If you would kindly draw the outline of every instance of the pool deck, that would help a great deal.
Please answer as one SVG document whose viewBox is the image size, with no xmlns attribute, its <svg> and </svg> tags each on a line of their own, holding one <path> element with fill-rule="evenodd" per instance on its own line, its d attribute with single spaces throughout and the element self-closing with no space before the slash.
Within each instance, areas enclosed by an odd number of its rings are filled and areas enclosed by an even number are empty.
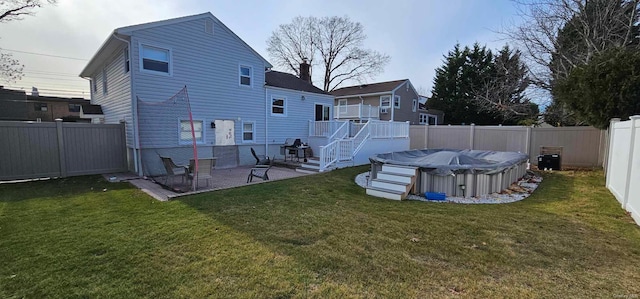
<svg viewBox="0 0 640 299">
<path fill-rule="evenodd" d="M 206 187 L 207 182 L 204 179 L 200 180 L 198 190 L 192 191 L 182 192 L 178 190 L 191 190 L 190 186 L 183 185 L 181 178 L 177 177 L 173 178 L 173 184 L 169 183 L 174 189 L 161 185 L 164 181 L 164 177 L 157 177 L 153 178 L 141 177 L 133 173 L 115 173 L 103 175 L 106 180 L 114 182 L 120 182 L 127 181 L 152 197 L 160 201 L 166 201 L 178 198 L 184 196 L 227 189 L 270 182 L 280 180 L 304 176 L 310 174 L 298 172 L 294 169 L 286 167 L 273 166 L 268 173 L 270 180 L 266 181 L 254 177 L 252 182 L 247 183 L 247 178 L 252 166 L 237 166 L 239 167 L 224 169 L 214 169 L 213 174 L 213 179 L 210 180 L 211 186 Z"/>
</svg>

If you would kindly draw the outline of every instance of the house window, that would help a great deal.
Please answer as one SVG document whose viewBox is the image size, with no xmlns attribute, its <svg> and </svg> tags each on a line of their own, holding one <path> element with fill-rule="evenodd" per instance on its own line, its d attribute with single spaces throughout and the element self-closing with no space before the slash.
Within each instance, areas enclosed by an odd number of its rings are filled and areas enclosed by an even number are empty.
<svg viewBox="0 0 640 299">
<path fill-rule="evenodd" d="M 418 103 L 417 99 L 413 99 L 412 106 L 412 112 L 416 112 L 417 110 Z"/>
<path fill-rule="evenodd" d="M 347 99 L 340 99 L 339 101 L 338 99 L 338 105 L 340 114 L 341 113 L 347 113 Z"/>
<path fill-rule="evenodd" d="M 243 129 L 242 134 L 244 143 L 245 142 L 253 142 L 255 141 L 254 136 L 254 123 L 252 122 L 243 122 Z"/>
<path fill-rule="evenodd" d="M 36 111 L 47 112 L 48 110 L 48 105 L 45 103 L 34 103 L 34 110 Z"/>
<path fill-rule="evenodd" d="M 423 113 L 420 113 L 419 118 L 419 123 L 422 124 L 437 125 L 437 116 Z"/>
<path fill-rule="evenodd" d="M 124 67 L 125 73 L 128 73 L 130 70 L 130 64 L 129 51 L 128 47 L 125 47 L 124 50 L 123 55 L 124 53 Z"/>
<path fill-rule="evenodd" d="M 251 82 L 252 68 L 247 66 L 240 66 L 240 80 L 240 85 L 249 86 L 251 86 Z"/>
<path fill-rule="evenodd" d="M 81 105 L 79 104 L 68 104 L 68 108 L 69 112 L 80 112 Z"/>
<path fill-rule="evenodd" d="M 400 103 L 401 97 L 397 95 L 395 96 L 394 97 L 394 107 L 395 109 L 399 109 L 400 107 Z"/>
<path fill-rule="evenodd" d="M 96 78 L 93 78 L 91 81 L 92 89 L 95 94 L 97 91 L 97 83 Z"/>
<path fill-rule="evenodd" d="M 381 96 L 380 99 L 380 107 L 383 108 L 389 108 L 390 106 L 390 101 L 391 97 L 387 95 L 385 96 Z"/>
<path fill-rule="evenodd" d="M 102 85 L 103 95 L 106 95 L 107 93 L 107 72 L 105 67 L 102 72 Z"/>
<path fill-rule="evenodd" d="M 142 70 L 161 73 L 170 74 L 170 50 L 145 45 L 141 45 L 141 52 L 142 65 L 141 63 Z"/>
<path fill-rule="evenodd" d="M 282 97 L 273 97 L 272 100 L 272 115 L 282 115 L 282 116 L 286 115 L 286 99 Z"/>
<path fill-rule="evenodd" d="M 180 143 L 188 144 L 192 142 L 191 124 L 189 120 L 180 120 L 180 132 L 179 138 Z M 196 143 L 203 143 L 203 120 L 193 120 L 193 129 L 195 137 Z"/>
</svg>

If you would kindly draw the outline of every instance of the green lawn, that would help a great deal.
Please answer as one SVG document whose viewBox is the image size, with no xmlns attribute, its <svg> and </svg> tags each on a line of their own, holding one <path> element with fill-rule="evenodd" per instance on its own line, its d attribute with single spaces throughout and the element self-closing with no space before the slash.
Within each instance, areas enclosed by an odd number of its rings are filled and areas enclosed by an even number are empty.
<svg viewBox="0 0 640 299">
<path fill-rule="evenodd" d="M 0 298 L 89 297 L 125 298 L 228 297 L 266 298 L 310 297 L 394 297 L 398 298 L 459 297 L 631 297 L 640 295 L 640 230 L 605 188 L 602 172 L 561 172 L 547 175 L 539 189 L 525 201 L 502 205 L 466 205 L 418 202 L 399 202 L 369 197 L 352 180 L 367 168 L 359 167 L 310 176 L 197 195 L 170 202 L 158 202 L 126 183 L 109 183 L 95 176 L 8 185 L 0 184 Z"/>
</svg>

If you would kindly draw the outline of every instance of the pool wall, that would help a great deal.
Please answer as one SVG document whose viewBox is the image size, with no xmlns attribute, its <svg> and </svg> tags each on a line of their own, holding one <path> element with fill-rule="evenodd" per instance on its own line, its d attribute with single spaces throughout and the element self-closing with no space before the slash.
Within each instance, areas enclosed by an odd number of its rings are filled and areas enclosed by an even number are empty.
<svg viewBox="0 0 640 299">
<path fill-rule="evenodd" d="M 493 174 L 476 174 L 470 173 L 442 176 L 430 174 L 424 171 L 419 171 L 416 189 L 416 193 L 423 194 L 426 192 L 438 192 L 445 193 L 449 196 L 462 197 L 470 197 L 474 196 L 478 197 L 484 195 L 502 191 L 525 175 L 527 168 L 527 163 L 522 163 L 511 168 L 506 169 L 502 172 Z M 463 190 L 461 185 L 464 185 L 465 189 Z"/>
</svg>

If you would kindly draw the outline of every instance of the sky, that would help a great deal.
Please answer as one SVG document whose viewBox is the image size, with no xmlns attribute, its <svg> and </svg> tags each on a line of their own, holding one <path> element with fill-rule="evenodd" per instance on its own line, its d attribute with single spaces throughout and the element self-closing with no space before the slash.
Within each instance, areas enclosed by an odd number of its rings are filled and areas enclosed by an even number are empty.
<svg viewBox="0 0 640 299">
<path fill-rule="evenodd" d="M 289 23 L 295 16 L 348 16 L 351 20 L 362 23 L 367 37 L 364 47 L 387 54 L 392 58 L 382 73 L 365 83 L 371 83 L 409 78 L 419 92 L 430 95 L 436 68 L 442 65 L 444 56 L 457 42 L 464 46 L 478 42 L 492 49 L 499 49 L 508 41 L 498 32 L 516 23 L 518 19 L 516 7 L 510 0 L 432 0 L 412 1 L 406 0 L 384 1 L 374 0 L 366 1 L 336 0 L 314 1 L 242 1 L 196 0 L 179 1 L 173 0 L 58 0 L 57 4 L 44 6 L 36 10 L 34 16 L 27 16 L 23 20 L 0 23 L 0 48 L 21 61 L 25 66 L 22 80 L 15 82 L 0 82 L 7 88 L 31 90 L 33 86 L 37 87 L 42 95 L 84 97 L 90 98 L 88 81 L 77 76 L 114 28 L 207 12 L 210 12 L 265 58 L 269 60 L 266 42 L 278 25 Z"/>
</svg>

